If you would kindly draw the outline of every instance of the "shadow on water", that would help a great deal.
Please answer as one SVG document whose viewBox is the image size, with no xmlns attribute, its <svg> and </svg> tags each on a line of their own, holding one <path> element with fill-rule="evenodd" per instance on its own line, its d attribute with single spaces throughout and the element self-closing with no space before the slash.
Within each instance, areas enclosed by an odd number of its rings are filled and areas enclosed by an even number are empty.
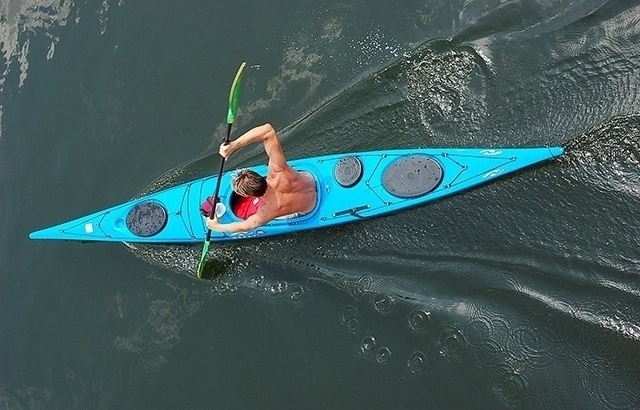
<svg viewBox="0 0 640 410">
<path fill-rule="evenodd" d="M 411 211 L 333 229 L 271 239 L 213 246 L 206 277 L 211 295 L 231 294 L 239 289 L 298 306 L 332 295 L 339 302 L 335 322 L 354 354 L 395 374 L 399 383 L 421 383 L 428 373 L 446 375 L 462 368 L 487 381 L 494 396 L 505 406 L 542 407 L 632 407 L 640 403 L 640 396 L 634 388 L 640 376 L 640 325 L 638 241 L 634 233 L 638 229 L 640 116 L 617 117 L 566 141 L 567 154 L 563 159 L 478 190 Z M 432 145 L 481 146 L 485 140 L 479 131 L 486 115 L 485 87 L 493 80 L 491 71 L 472 48 L 441 41 L 430 43 L 349 88 L 282 131 L 290 157 L 357 150 Z M 159 246 L 131 245 L 131 252 L 153 264 L 191 276 L 200 256 L 201 246 Z M 216 155 L 210 155 L 169 172 L 146 189 L 145 193 L 210 173 Z M 239 155 L 233 166 L 247 165 L 262 160 L 259 149 Z M 603 213 L 604 209 L 631 217 L 620 222 Z"/>
</svg>

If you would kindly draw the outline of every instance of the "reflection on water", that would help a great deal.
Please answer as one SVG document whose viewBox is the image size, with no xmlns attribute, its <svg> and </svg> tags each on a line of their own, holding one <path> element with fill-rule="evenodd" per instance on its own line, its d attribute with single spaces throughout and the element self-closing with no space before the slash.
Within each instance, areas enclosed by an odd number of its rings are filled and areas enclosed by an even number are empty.
<svg viewBox="0 0 640 410">
<path fill-rule="evenodd" d="M 73 2 L 61 0 L 31 0 L 26 2 L 9 1 L 0 3 L 0 51 L 3 55 L 5 70 L 0 76 L 0 93 L 4 88 L 5 82 L 10 73 L 17 68 L 19 73 L 18 82 L 18 88 L 22 87 L 27 79 L 30 56 L 30 36 L 42 35 L 49 38 L 50 43 L 46 56 L 47 61 L 54 57 L 56 44 L 59 40 L 57 28 L 67 25 Z M 14 60 L 17 64 L 13 64 Z"/>
</svg>

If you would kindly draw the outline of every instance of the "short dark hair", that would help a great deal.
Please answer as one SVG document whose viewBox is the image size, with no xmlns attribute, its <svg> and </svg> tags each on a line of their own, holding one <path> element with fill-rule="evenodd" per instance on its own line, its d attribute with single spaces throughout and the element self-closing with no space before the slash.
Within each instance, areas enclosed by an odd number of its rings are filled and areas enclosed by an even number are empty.
<svg viewBox="0 0 640 410">
<path fill-rule="evenodd" d="M 264 195 L 267 189 L 267 183 L 264 177 L 252 170 L 248 169 L 244 169 L 239 171 L 233 180 L 232 185 L 233 190 L 238 194 L 244 197 L 259 197 Z"/>
</svg>

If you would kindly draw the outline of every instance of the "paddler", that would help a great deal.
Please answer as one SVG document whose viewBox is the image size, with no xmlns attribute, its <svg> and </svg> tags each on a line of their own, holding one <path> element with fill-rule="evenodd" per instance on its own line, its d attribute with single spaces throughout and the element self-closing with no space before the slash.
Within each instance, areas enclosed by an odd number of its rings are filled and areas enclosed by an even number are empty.
<svg viewBox="0 0 640 410">
<path fill-rule="evenodd" d="M 246 232 L 263 225 L 278 217 L 286 217 L 299 216 L 312 211 L 316 203 L 316 186 L 314 178 L 308 173 L 296 171 L 288 165 L 281 144 L 274 128 L 269 124 L 264 124 L 248 131 L 235 140 L 227 144 L 222 144 L 219 149 L 219 154 L 227 160 L 235 152 L 253 143 L 262 142 L 268 158 L 268 171 L 266 177 L 262 176 L 251 170 L 246 169 L 239 171 L 232 181 L 232 187 L 235 193 L 241 197 L 249 199 L 253 205 L 252 214 L 243 221 L 225 224 L 219 223 L 216 217 L 212 219 L 205 216 L 206 225 L 213 231 L 228 232 Z"/>
</svg>

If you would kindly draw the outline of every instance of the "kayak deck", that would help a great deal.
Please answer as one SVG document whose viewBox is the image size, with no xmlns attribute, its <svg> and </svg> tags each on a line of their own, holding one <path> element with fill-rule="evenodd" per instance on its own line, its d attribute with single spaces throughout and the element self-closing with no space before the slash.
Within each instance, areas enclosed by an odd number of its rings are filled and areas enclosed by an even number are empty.
<svg viewBox="0 0 640 410">
<path fill-rule="evenodd" d="M 310 173 L 316 180 L 317 198 L 315 209 L 305 215 L 289 218 L 279 218 L 249 232 L 235 234 L 212 232 L 212 241 L 223 241 L 272 236 L 304 230 L 323 228 L 396 212 L 458 193 L 541 162 L 561 156 L 564 152 L 563 147 L 539 147 L 541 148 L 461 149 L 436 148 L 391 150 L 329 155 L 289 161 L 294 170 Z M 213 191 L 218 177 L 214 176 L 196 180 L 145 196 L 48 228 L 31 233 L 30 239 L 156 243 L 178 243 L 201 242 L 205 239 L 206 229 L 199 207 Z M 229 223 L 241 220 L 231 212 L 232 197 L 231 182 L 234 171 L 222 174 L 220 200 L 226 210 L 219 218 L 221 223 Z M 250 167 L 262 175 L 266 174 L 267 166 Z"/>
</svg>

